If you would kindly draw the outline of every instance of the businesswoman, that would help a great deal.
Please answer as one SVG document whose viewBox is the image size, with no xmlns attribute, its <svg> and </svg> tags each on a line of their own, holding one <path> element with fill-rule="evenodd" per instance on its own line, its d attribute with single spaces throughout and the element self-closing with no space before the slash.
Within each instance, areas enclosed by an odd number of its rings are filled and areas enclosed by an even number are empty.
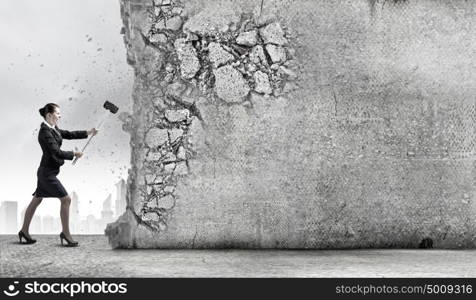
<svg viewBox="0 0 476 300">
<path fill-rule="evenodd" d="M 26 244 L 31 244 L 36 242 L 29 234 L 29 226 L 35 211 L 44 198 L 54 197 L 60 199 L 61 203 L 60 214 L 62 226 L 62 231 L 60 235 L 61 245 L 64 239 L 66 242 L 65 246 L 77 246 L 78 242 L 73 240 L 69 228 L 69 210 L 71 199 L 66 190 L 56 176 L 59 174 L 60 168 L 64 163 L 64 160 L 71 160 L 84 154 L 82 152 L 62 151 L 60 148 L 62 144 L 62 139 L 83 139 L 88 137 L 88 135 L 96 135 L 98 131 L 94 128 L 87 131 L 68 131 L 59 129 L 57 123 L 61 117 L 59 105 L 53 103 L 49 103 L 39 110 L 40 114 L 44 119 L 38 134 L 38 140 L 43 153 L 39 167 L 37 171 L 37 186 L 32 199 L 26 210 L 23 225 L 18 234 L 20 242 L 24 239 Z"/>
</svg>

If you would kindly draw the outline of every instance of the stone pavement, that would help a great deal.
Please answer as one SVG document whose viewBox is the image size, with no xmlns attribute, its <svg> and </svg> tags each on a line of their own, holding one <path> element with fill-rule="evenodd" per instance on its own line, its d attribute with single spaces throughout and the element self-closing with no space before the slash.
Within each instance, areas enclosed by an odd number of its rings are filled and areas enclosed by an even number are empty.
<svg viewBox="0 0 476 300">
<path fill-rule="evenodd" d="M 395 249 L 353 250 L 159 250 L 111 250 L 104 235 L 78 235 L 74 238 L 80 242 L 80 247 L 74 248 L 61 247 L 59 237 L 51 235 L 34 235 L 38 242 L 33 245 L 19 245 L 16 235 L 0 235 L 0 277 L 476 277 L 476 250 L 403 250 Z"/>
</svg>

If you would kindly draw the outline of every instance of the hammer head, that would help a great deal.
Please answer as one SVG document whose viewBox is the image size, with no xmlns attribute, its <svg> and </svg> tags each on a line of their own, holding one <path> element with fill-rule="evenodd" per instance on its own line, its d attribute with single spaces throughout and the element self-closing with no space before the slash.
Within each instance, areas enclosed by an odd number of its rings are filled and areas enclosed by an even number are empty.
<svg viewBox="0 0 476 300">
<path fill-rule="evenodd" d="M 103 106 L 105 109 L 110 111 L 111 113 L 116 114 L 119 109 L 117 106 L 112 103 L 108 101 L 106 101 Z"/>
</svg>

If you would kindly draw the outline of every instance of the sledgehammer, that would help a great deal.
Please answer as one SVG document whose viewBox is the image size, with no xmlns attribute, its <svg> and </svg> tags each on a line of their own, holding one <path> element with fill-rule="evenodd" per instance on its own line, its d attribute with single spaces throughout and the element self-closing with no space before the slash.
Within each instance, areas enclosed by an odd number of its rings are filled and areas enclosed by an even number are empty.
<svg viewBox="0 0 476 300">
<path fill-rule="evenodd" d="M 115 105 L 112 103 L 106 100 L 103 106 L 104 108 L 113 114 L 115 114 L 118 112 L 119 108 Z M 82 148 L 81 152 L 84 152 L 86 148 L 89 144 L 94 136 L 93 134 L 88 140 L 84 147 Z M 102 120 L 97 127 L 98 130 L 109 115 L 108 113 Z M 78 159 L 76 156 L 72 163 L 74 165 L 75 165 Z"/>
</svg>

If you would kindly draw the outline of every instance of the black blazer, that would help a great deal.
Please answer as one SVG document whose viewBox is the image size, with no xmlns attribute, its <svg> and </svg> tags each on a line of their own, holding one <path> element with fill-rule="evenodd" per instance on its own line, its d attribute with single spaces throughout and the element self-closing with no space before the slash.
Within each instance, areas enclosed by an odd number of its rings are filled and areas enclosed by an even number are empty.
<svg viewBox="0 0 476 300">
<path fill-rule="evenodd" d="M 84 139 L 88 137 L 87 131 L 70 131 L 62 130 L 55 126 L 55 130 L 49 127 L 46 124 L 42 123 L 38 135 L 38 140 L 42 149 L 43 153 L 40 164 L 40 167 L 45 167 L 52 168 L 56 169 L 63 165 L 65 159 L 70 160 L 74 159 L 74 151 L 62 151 L 60 148 L 62 144 L 62 139 Z"/>
</svg>

